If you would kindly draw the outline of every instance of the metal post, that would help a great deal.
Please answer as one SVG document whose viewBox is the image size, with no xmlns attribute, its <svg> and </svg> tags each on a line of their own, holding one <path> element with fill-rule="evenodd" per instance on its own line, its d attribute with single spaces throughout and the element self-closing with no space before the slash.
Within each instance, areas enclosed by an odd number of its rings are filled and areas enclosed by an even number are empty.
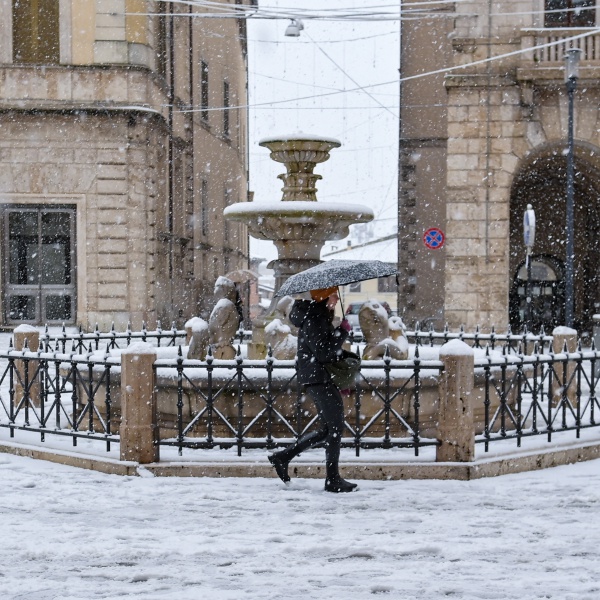
<svg viewBox="0 0 600 600">
<path fill-rule="evenodd" d="M 573 130 L 574 126 L 574 93 L 576 85 L 576 78 L 569 78 L 567 82 L 568 104 L 568 137 L 567 160 L 567 170 L 566 174 L 567 184 L 566 211 L 566 258 L 565 281 L 565 293 L 566 297 L 565 306 L 565 323 L 567 327 L 573 327 L 574 299 L 574 134 Z"/>
<path fill-rule="evenodd" d="M 527 251 L 526 262 L 527 266 L 526 268 L 527 272 L 526 291 L 526 300 L 527 304 L 526 309 L 526 320 L 528 331 L 531 332 L 533 331 L 533 314 L 531 281 L 532 269 L 531 251 L 528 247 Z"/>
<path fill-rule="evenodd" d="M 574 95 L 579 74 L 578 66 L 581 50 L 573 47 L 565 54 L 565 80 L 568 97 L 568 132 L 567 155 L 567 168 L 566 177 L 567 181 L 566 200 L 566 252 L 565 275 L 565 323 L 567 327 L 573 327 L 574 315 Z"/>
<path fill-rule="evenodd" d="M 526 284 L 525 291 L 526 301 L 525 322 L 529 331 L 533 331 L 533 311 L 531 289 L 532 251 L 535 240 L 536 224 L 535 217 L 535 212 L 531 204 L 528 204 L 524 216 L 523 224 L 524 226 L 524 243 L 526 247 Z"/>
</svg>

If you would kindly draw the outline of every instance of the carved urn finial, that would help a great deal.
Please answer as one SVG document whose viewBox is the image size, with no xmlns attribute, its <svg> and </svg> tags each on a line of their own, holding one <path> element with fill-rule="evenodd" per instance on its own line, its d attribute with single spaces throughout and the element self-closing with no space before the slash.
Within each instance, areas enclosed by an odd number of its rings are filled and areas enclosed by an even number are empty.
<svg viewBox="0 0 600 600">
<path fill-rule="evenodd" d="M 313 173 L 316 164 L 328 161 L 330 149 L 340 147 L 341 143 L 335 139 L 327 138 L 317 138 L 313 136 L 292 135 L 265 139 L 261 141 L 259 145 L 268 148 L 271 152 L 270 156 L 272 160 L 285 164 L 287 172 L 278 176 L 284 183 L 282 201 L 317 201 L 315 183 L 322 178 L 321 175 Z"/>
</svg>

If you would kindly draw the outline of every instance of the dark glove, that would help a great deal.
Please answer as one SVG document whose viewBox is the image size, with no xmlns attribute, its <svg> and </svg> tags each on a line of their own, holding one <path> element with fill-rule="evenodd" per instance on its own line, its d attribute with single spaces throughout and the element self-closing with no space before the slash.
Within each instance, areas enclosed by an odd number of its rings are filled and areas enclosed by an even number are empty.
<svg viewBox="0 0 600 600">
<path fill-rule="evenodd" d="M 351 325 L 350 324 L 347 319 L 344 318 L 341 322 L 339 327 L 349 333 L 352 329 Z"/>
</svg>

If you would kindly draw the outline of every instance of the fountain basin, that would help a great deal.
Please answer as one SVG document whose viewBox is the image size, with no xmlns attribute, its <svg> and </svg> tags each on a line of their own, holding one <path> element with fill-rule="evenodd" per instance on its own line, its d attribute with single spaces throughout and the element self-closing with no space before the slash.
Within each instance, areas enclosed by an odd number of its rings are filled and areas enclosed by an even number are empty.
<svg viewBox="0 0 600 600">
<path fill-rule="evenodd" d="M 371 221 L 375 217 L 372 209 L 363 205 L 348 205 L 308 201 L 281 201 L 274 203 L 263 203 L 255 202 L 234 204 L 223 210 L 226 219 L 243 223 L 249 227 L 251 235 L 257 238 L 276 242 L 282 238 L 298 240 L 306 239 L 324 241 L 334 239 L 342 239 L 348 235 L 348 227 L 353 224 Z"/>
</svg>

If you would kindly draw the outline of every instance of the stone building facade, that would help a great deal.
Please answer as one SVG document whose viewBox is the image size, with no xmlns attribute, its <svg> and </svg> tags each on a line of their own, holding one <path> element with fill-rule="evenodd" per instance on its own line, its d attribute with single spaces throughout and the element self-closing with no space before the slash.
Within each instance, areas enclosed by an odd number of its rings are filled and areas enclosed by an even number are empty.
<svg viewBox="0 0 600 600">
<path fill-rule="evenodd" d="M 133 326 L 178 323 L 209 308 L 215 277 L 248 265 L 247 235 L 242 227 L 225 223 L 221 212 L 226 205 L 248 199 L 246 23 L 241 19 L 202 19 L 203 9 L 181 3 L 123 0 L 0 0 L 0 208 L 2 224 L 1 265 L 2 276 L 0 322 L 5 325 L 21 323 L 65 323 L 123 327 L 129 320 Z M 252 4 L 253 0 L 222 2 L 228 5 Z"/>
<path fill-rule="evenodd" d="M 519 329 L 526 320 L 523 215 L 528 203 L 536 210 L 537 234 L 532 260 L 533 326 L 547 328 L 564 323 L 564 290 L 568 101 L 564 78 L 564 53 L 571 46 L 582 49 L 580 75 L 575 96 L 575 326 L 582 331 L 590 329 L 593 314 L 600 312 L 600 246 L 597 233 L 600 227 L 600 126 L 598 109 L 600 98 L 600 36 L 595 29 L 600 21 L 600 9 L 596 0 L 475 0 L 457 3 L 410 5 L 413 19 L 402 22 L 402 78 L 408 78 L 402 85 L 401 100 L 399 220 L 400 224 L 400 267 L 403 277 L 398 300 L 409 320 L 431 321 L 436 327 L 445 324 L 504 328 L 509 323 Z M 423 231 L 432 226 L 442 228 L 447 239 L 442 249 L 430 250 L 422 242 Z M 435 75 L 420 76 L 435 70 Z"/>
</svg>

